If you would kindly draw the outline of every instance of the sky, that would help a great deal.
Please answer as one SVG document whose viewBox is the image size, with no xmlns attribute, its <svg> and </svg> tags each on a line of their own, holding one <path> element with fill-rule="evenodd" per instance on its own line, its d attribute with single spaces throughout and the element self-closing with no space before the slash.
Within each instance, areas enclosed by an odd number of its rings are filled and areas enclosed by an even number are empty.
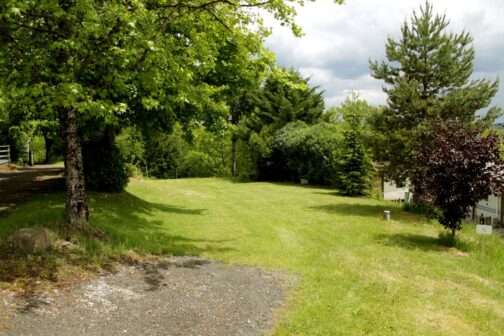
<svg viewBox="0 0 504 336">
<path fill-rule="evenodd" d="M 304 77 L 311 77 L 311 83 L 318 86 L 325 91 L 326 106 L 338 105 L 353 92 L 358 92 L 360 96 L 375 105 L 386 104 L 386 97 L 382 90 L 383 83 L 371 77 L 368 65 L 369 60 L 385 60 L 385 44 L 387 37 L 398 38 L 400 34 L 400 28 L 405 19 L 409 18 L 414 10 L 424 4 L 426 0 L 345 0 L 345 5 L 337 5 L 331 0 L 319 0 L 315 3 L 307 2 L 305 6 L 298 9 L 297 23 L 302 26 L 305 35 L 300 38 L 295 38 L 290 30 L 277 24 L 272 20 L 267 21 L 274 31 L 267 41 L 268 48 L 276 53 L 278 63 L 283 66 L 298 69 Z M 432 0 L 435 10 L 441 14 L 445 13 L 450 21 L 449 30 L 454 32 L 467 31 L 473 36 L 476 53 L 474 78 L 502 79 L 501 88 L 492 105 L 504 106 L 504 0 Z"/>
</svg>

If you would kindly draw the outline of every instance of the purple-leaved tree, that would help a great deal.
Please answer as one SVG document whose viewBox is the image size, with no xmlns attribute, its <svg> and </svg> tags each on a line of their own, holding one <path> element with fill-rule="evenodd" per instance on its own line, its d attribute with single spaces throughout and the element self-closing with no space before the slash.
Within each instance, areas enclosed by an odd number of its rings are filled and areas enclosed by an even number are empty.
<svg viewBox="0 0 504 336">
<path fill-rule="evenodd" d="M 437 209 L 437 216 L 441 224 L 455 236 L 456 231 L 461 229 L 462 220 L 473 205 L 493 193 L 499 193 L 503 191 L 504 181 L 504 164 L 500 153 L 498 136 L 492 133 L 485 134 L 479 127 L 452 120 L 453 121 L 437 121 L 423 133 L 421 145 L 416 151 L 415 159 L 418 164 L 413 163 L 412 183 L 416 188 L 415 192 L 421 195 L 421 201 L 433 206 Z"/>
</svg>

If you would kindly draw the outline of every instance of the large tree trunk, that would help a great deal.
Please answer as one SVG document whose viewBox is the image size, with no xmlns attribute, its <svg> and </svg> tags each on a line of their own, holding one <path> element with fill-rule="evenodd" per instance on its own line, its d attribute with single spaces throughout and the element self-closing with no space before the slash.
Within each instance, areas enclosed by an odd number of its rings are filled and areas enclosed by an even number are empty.
<svg viewBox="0 0 504 336">
<path fill-rule="evenodd" d="M 76 110 L 70 109 L 62 112 L 62 129 L 64 144 L 65 177 L 66 181 L 66 212 L 65 231 L 69 232 L 76 231 L 88 231 L 88 226 L 89 210 L 86 190 L 85 185 L 85 180 L 83 164 L 82 148 L 78 132 Z"/>
<path fill-rule="evenodd" d="M 232 165 L 232 175 L 233 177 L 237 177 L 238 172 L 237 169 L 237 140 L 233 135 L 232 140 L 232 151 L 231 155 Z"/>
</svg>

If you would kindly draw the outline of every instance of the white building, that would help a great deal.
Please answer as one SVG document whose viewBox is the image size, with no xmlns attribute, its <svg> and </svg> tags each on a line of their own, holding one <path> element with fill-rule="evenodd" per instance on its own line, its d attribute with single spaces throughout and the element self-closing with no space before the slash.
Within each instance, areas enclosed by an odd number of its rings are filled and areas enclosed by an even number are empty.
<svg viewBox="0 0 504 336">
<path fill-rule="evenodd" d="M 401 186 L 397 186 L 395 182 L 391 181 L 387 181 L 382 179 L 382 194 L 384 200 L 397 201 L 405 201 L 409 194 L 409 186 L 407 185 Z"/>
<path fill-rule="evenodd" d="M 472 216 L 474 221 L 480 223 L 483 219 L 486 224 L 493 224 L 501 227 L 504 222 L 504 215 L 503 211 L 504 205 L 504 201 L 503 197 L 499 196 L 491 195 L 486 199 L 479 202 L 473 210 Z M 492 223 L 489 222 L 492 221 Z"/>
<path fill-rule="evenodd" d="M 469 215 L 468 219 L 478 223 L 482 221 L 486 224 L 492 224 L 495 226 L 504 226 L 504 198 L 499 195 L 491 195 L 486 199 L 479 202 Z M 408 185 L 398 187 L 393 181 L 386 181 L 382 179 L 382 196 L 384 200 L 397 201 L 405 201 L 407 202 L 411 200 L 411 195 Z"/>
</svg>

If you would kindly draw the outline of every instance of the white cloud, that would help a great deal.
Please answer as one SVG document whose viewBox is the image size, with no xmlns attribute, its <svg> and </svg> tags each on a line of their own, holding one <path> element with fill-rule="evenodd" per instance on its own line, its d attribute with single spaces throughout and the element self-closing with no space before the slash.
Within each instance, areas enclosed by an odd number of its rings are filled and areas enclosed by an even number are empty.
<svg viewBox="0 0 504 336">
<path fill-rule="evenodd" d="M 401 24 L 411 15 L 412 11 L 424 4 L 425 0 L 347 0 L 343 6 L 334 5 L 333 0 L 319 0 L 313 4 L 309 2 L 298 10 L 299 15 L 297 21 L 304 28 L 305 36 L 301 38 L 295 38 L 288 29 L 270 21 L 274 32 L 267 42 L 268 47 L 276 53 L 280 64 L 284 66 L 297 68 L 305 76 L 311 77 L 313 83 L 320 86 L 325 92 L 326 100 L 328 105 L 338 104 L 353 91 L 357 91 L 373 104 L 384 104 L 386 98 L 381 89 L 382 83 L 370 77 L 368 66 L 369 59 L 384 59 L 384 47 L 387 36 L 398 37 Z M 457 31 L 465 30 L 471 33 L 475 41 L 476 55 L 476 69 L 478 77 L 484 76 L 489 78 L 504 77 L 504 0 L 437 0 L 433 3 L 437 12 L 446 13 L 451 22 L 450 29 Z M 493 103 L 504 106 L 504 89 L 502 89 Z"/>
</svg>

